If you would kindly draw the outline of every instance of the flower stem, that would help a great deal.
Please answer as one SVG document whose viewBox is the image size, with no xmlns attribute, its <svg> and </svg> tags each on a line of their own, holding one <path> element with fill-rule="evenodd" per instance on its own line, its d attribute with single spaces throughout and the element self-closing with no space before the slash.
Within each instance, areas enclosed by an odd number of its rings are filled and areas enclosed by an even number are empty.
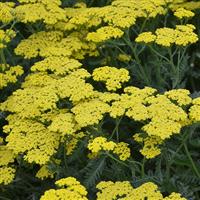
<svg viewBox="0 0 200 200">
<path fill-rule="evenodd" d="M 200 173 L 195 164 L 192 158 L 187 146 L 185 142 L 184 141 L 184 145 L 183 143 L 185 151 L 188 158 L 189 159 L 193 169 L 199 179 L 200 177 Z"/>
<path fill-rule="evenodd" d="M 141 178 L 144 178 L 145 174 L 145 166 L 146 158 L 144 156 L 143 159 L 141 169 Z"/>
</svg>

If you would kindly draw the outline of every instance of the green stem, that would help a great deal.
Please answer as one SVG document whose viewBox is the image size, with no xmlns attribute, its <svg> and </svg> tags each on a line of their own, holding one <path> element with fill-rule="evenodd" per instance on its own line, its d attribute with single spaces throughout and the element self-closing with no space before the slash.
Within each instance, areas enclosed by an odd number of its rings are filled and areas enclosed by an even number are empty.
<svg viewBox="0 0 200 200">
<path fill-rule="evenodd" d="M 171 74 L 172 72 L 171 77 L 175 77 L 174 78 L 172 81 L 172 87 L 173 89 L 176 88 L 179 81 L 179 66 L 175 66 L 173 59 L 173 56 L 171 48 L 169 48 L 168 51 L 169 56 L 170 60 L 169 64 L 171 65 L 171 70 L 172 68 Z"/>
<path fill-rule="evenodd" d="M 187 146 L 185 142 L 184 141 L 184 145 L 183 143 L 185 151 L 187 156 L 190 161 L 191 164 L 194 171 L 198 177 L 199 179 L 200 177 L 200 173 L 196 167 L 196 166 L 192 158 Z"/>
<path fill-rule="evenodd" d="M 170 62 L 170 60 L 166 57 L 162 55 L 157 51 L 150 45 L 149 46 L 149 47 L 153 53 L 154 53 L 163 59 L 168 62 Z"/>
<path fill-rule="evenodd" d="M 9 58 L 11 61 L 13 66 L 15 66 L 15 62 L 12 55 L 8 49 L 7 47 L 6 49 L 5 49 L 9 56 Z"/>
<path fill-rule="evenodd" d="M 172 70 L 175 74 L 176 72 L 176 66 L 174 65 L 172 52 L 170 47 L 169 49 L 168 47 L 168 52 L 170 60 L 169 59 L 170 66 L 171 64 Z"/>
<path fill-rule="evenodd" d="M 162 77 L 161 71 L 161 67 L 162 66 L 158 65 L 156 67 L 156 76 L 158 80 L 158 85 L 160 86 L 164 83 L 165 85 L 169 85 L 168 84 Z M 148 45 L 148 46 L 153 53 L 157 55 L 160 59 L 164 60 L 168 63 L 170 62 L 168 58 L 159 53 L 158 51 L 154 49 L 152 45 Z"/>
<path fill-rule="evenodd" d="M 181 59 L 180 53 L 180 49 L 178 52 L 178 57 L 177 68 L 176 72 L 177 71 L 176 75 L 175 84 L 174 88 L 175 88 L 179 85 L 180 79 L 180 64 L 181 62 L 180 57 Z"/>
<path fill-rule="evenodd" d="M 185 132 L 182 137 L 182 141 L 181 143 L 171 157 L 170 161 L 168 163 L 168 159 L 166 162 L 167 166 L 166 169 L 167 177 L 168 179 L 166 180 L 169 180 L 171 167 L 174 162 L 174 159 L 178 153 L 182 148 L 189 137 L 190 135 L 188 131 L 185 131 Z"/>
<path fill-rule="evenodd" d="M 146 158 L 144 156 L 143 159 L 141 169 L 141 178 L 144 178 L 145 174 L 145 166 Z"/>
<path fill-rule="evenodd" d="M 170 168 L 171 166 L 169 160 L 170 159 L 165 159 L 167 160 L 166 163 L 166 182 L 169 182 L 170 176 Z M 165 157 L 167 158 L 167 156 Z"/>
<path fill-rule="evenodd" d="M 1 24 L 0 29 L 2 29 L 8 25 L 10 24 L 8 23 L 2 25 Z"/>
<path fill-rule="evenodd" d="M 139 34 L 143 32 L 145 26 L 147 21 L 149 18 L 148 17 L 146 18 L 145 19 L 142 24 L 141 28 L 139 32 Z"/>
<path fill-rule="evenodd" d="M 103 123 L 104 123 L 104 119 L 103 119 L 98 123 L 97 127 L 97 131 L 100 132 L 101 132 Z"/>
<path fill-rule="evenodd" d="M 114 157 L 110 154 L 107 152 L 106 155 L 115 161 L 129 168 L 129 166 L 122 161 L 121 161 Z"/>
<path fill-rule="evenodd" d="M 180 65 L 185 55 L 186 49 L 185 47 L 182 53 L 181 50 L 178 48 L 176 48 L 175 52 L 179 51 L 178 52 L 177 66 L 174 68 L 176 68 L 176 72 L 175 81 L 173 85 L 173 88 L 177 88 L 178 87 L 181 80 L 180 79 Z M 173 58 L 173 55 L 172 56 Z"/>
<path fill-rule="evenodd" d="M 116 129 L 116 139 L 118 143 L 119 141 L 119 126 L 121 119 L 117 122 Z"/>
<path fill-rule="evenodd" d="M 126 160 L 131 163 L 140 165 L 141 168 L 142 166 L 143 165 L 139 162 L 132 160 L 128 159 L 130 160 Z"/>
<path fill-rule="evenodd" d="M 67 172 L 68 167 L 66 155 L 66 150 L 67 138 L 64 143 L 64 148 L 63 152 L 64 156 L 63 154 L 64 161 L 65 169 Z"/>
<path fill-rule="evenodd" d="M 4 53 L 3 49 L 0 49 L 0 53 L 1 61 L 3 64 L 2 69 L 0 69 L 0 71 L 4 71 L 7 65 L 6 59 Z"/>
<path fill-rule="evenodd" d="M 0 53 L 1 61 L 5 66 L 6 68 L 7 64 L 6 60 L 3 49 L 4 48 L 0 49 Z M 16 21 L 12 21 L 14 22 L 12 23 L 10 28 L 6 30 L 11 30 L 14 26 L 16 23 Z M 2 71 L 6 69 L 4 67 L 3 69 L 0 69 L 1 70 L 3 70 Z M 3 38 L 2 41 L 3 42 L 5 38 Z M 6 36 L 5 35 L 5 37 L 6 37 Z"/>
<path fill-rule="evenodd" d="M 173 55 L 170 50 L 170 63 L 172 67 L 172 71 L 174 72 L 172 72 L 174 76 L 174 79 L 172 83 L 172 88 L 174 89 L 178 87 L 180 80 L 180 68 L 179 70 L 180 66 L 180 50 L 178 50 L 178 59 L 176 67 L 173 62 Z"/>
<path fill-rule="evenodd" d="M 182 137 L 182 139 L 183 137 L 182 142 L 176 150 L 175 152 L 172 156 L 170 160 L 169 165 L 170 166 L 173 164 L 174 160 L 174 159 L 178 153 L 182 148 L 185 142 L 185 140 L 186 142 L 189 137 L 189 134 L 186 130 Z"/>
<path fill-rule="evenodd" d="M 121 117 L 116 119 L 116 125 L 111 134 L 110 138 L 108 139 L 111 139 L 114 135 L 116 131 L 116 137 L 118 142 L 119 140 L 119 129 L 118 131 L 120 123 L 123 117 L 122 115 Z"/>
<path fill-rule="evenodd" d="M 134 48 L 133 45 L 130 39 L 129 32 L 127 31 L 125 32 L 126 36 L 123 38 L 125 42 L 130 48 L 132 52 L 136 62 L 139 67 L 139 69 L 141 73 L 141 75 L 140 75 L 142 80 L 144 80 L 146 85 L 150 85 L 150 83 L 145 71 L 143 68 L 143 67 L 137 53 L 136 54 L 137 48 L 137 43 Z"/>
</svg>

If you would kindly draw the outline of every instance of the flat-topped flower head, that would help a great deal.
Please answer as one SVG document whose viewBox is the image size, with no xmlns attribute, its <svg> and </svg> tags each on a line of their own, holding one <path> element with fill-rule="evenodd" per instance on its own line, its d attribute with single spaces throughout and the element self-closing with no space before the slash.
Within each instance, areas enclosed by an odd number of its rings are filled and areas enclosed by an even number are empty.
<svg viewBox="0 0 200 200">
<path fill-rule="evenodd" d="M 5 24 L 11 22 L 13 19 L 14 21 L 14 8 L 12 8 L 16 5 L 15 4 L 14 2 L 0 2 L 0 22 L 5 23 Z"/>
<path fill-rule="evenodd" d="M 174 17 L 175 16 L 180 19 L 185 18 L 190 18 L 194 16 L 195 15 L 194 12 L 193 12 L 189 10 L 187 10 L 181 7 L 182 8 L 178 8 L 174 13 Z"/>
<path fill-rule="evenodd" d="M 119 181 L 115 182 L 109 181 L 102 181 L 96 186 L 99 191 L 97 194 L 97 200 L 111 200 L 121 198 L 119 199 L 133 200 L 131 199 L 138 200 L 148 199 L 157 200 L 186 200 L 185 198 L 181 197 L 181 195 L 177 193 L 173 193 L 166 197 L 163 197 L 162 193 L 158 190 L 158 186 L 152 182 L 148 182 L 144 183 L 135 189 L 128 181 Z"/>
<path fill-rule="evenodd" d="M 78 61 L 74 59 L 71 59 L 67 57 L 62 57 L 50 56 L 43 60 L 35 63 L 31 68 L 32 71 L 48 72 L 49 71 L 54 73 L 57 75 L 65 75 L 76 70 L 82 66 L 82 64 Z"/>
<path fill-rule="evenodd" d="M 75 120 L 79 125 L 81 127 L 86 127 L 86 126 L 98 124 L 105 114 L 109 112 L 110 106 L 106 103 L 97 99 L 96 99 L 88 101 L 82 102 L 81 102 L 73 107 L 72 110 L 75 116 Z"/>
<path fill-rule="evenodd" d="M 99 42 L 103 42 L 110 39 L 115 38 L 119 38 L 123 36 L 124 32 L 118 28 L 110 26 L 104 26 L 106 27 L 102 27 L 98 29 L 96 30 L 98 31 L 94 32 L 88 33 L 87 38 L 88 41 L 91 41 L 99 43 Z"/>
<path fill-rule="evenodd" d="M 176 101 L 178 105 L 183 106 L 189 105 L 192 101 L 192 98 L 188 95 L 190 95 L 190 92 L 188 90 L 184 89 L 174 89 L 176 90 L 171 90 L 164 93 L 167 97 L 173 101 Z"/>
<path fill-rule="evenodd" d="M 105 82 L 106 86 L 106 88 L 110 91 L 116 91 L 116 90 L 121 88 L 123 83 L 128 82 L 130 78 L 128 70 L 124 69 L 126 68 L 121 68 L 119 69 L 115 67 L 103 66 L 105 67 L 100 67 L 95 69 L 92 74 L 94 80 L 97 81 Z"/>
<path fill-rule="evenodd" d="M 176 25 L 176 30 L 175 28 L 176 33 L 176 37 L 175 44 L 180 46 L 184 46 L 195 43 L 198 41 L 198 35 L 193 31 L 197 28 L 193 25 L 191 24 L 188 24 L 184 25 Z"/>
<path fill-rule="evenodd" d="M 144 32 L 140 34 L 139 34 L 135 40 L 135 41 L 139 43 L 140 42 L 142 42 L 147 43 L 147 44 L 155 41 L 156 37 L 152 32 Z"/>
<path fill-rule="evenodd" d="M 4 167 L 0 167 L 0 184 L 6 185 L 10 184 L 13 180 L 14 179 L 16 170 L 15 169 L 11 167 L 3 166 Z"/>
<path fill-rule="evenodd" d="M 8 85 L 8 84 L 12 83 L 16 83 L 18 81 L 18 77 L 19 77 L 24 73 L 23 69 L 24 68 L 18 65 L 16 66 L 9 66 L 8 64 L 4 65 L 5 64 L 0 64 L 0 68 L 2 72 L 0 72 L 0 89 L 2 89 Z"/>
<path fill-rule="evenodd" d="M 60 8 L 61 2 L 60 0 L 53 0 L 49 1 L 45 0 L 20 0 L 20 2 L 21 4 L 16 7 L 15 10 L 15 15 L 18 21 L 20 21 L 24 23 L 34 23 L 40 21 L 42 21 L 47 24 L 54 24 L 60 20 L 64 20 L 65 18 L 65 14 L 64 9 Z M 35 10 L 34 11 L 34 12 L 31 11 Z"/>
<path fill-rule="evenodd" d="M 78 181 L 73 177 L 69 177 L 67 178 L 63 178 L 55 182 L 56 186 L 60 189 L 52 189 L 48 190 L 41 196 L 40 200 L 53 200 L 51 199 L 58 200 L 87 200 L 87 193 L 86 188 L 82 185 L 81 185 L 79 181 Z"/>
<path fill-rule="evenodd" d="M 114 150 L 114 149 L 117 145 L 112 141 L 107 141 L 107 138 L 103 137 L 96 137 L 96 138 L 90 141 L 88 145 L 88 149 L 93 153 L 98 153 L 100 151 L 110 151 Z"/>
<path fill-rule="evenodd" d="M 3 48 L 7 47 L 7 43 L 8 43 L 16 36 L 16 32 L 11 29 L 11 30 L 9 29 L 5 30 L 5 31 L 1 29 L 0 30 L 0 49 L 4 49 Z"/>
<path fill-rule="evenodd" d="M 175 44 L 176 35 L 176 31 L 175 33 L 174 29 L 165 27 L 163 28 L 158 28 L 155 33 L 156 34 L 156 38 L 155 43 L 166 47 L 170 47 L 174 42 Z"/>
</svg>

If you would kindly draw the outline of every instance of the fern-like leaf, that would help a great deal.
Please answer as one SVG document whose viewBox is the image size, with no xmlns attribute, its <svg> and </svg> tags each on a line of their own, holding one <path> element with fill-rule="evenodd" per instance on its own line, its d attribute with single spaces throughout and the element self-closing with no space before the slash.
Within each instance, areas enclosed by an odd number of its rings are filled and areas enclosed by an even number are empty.
<svg viewBox="0 0 200 200">
<path fill-rule="evenodd" d="M 103 158 L 95 159 L 96 160 L 91 160 L 88 164 L 84 169 L 85 175 L 84 185 L 88 188 L 93 187 L 95 186 L 97 181 L 101 179 L 100 178 L 103 172 L 105 165 L 106 161 L 105 163 L 106 158 L 104 156 Z"/>
</svg>

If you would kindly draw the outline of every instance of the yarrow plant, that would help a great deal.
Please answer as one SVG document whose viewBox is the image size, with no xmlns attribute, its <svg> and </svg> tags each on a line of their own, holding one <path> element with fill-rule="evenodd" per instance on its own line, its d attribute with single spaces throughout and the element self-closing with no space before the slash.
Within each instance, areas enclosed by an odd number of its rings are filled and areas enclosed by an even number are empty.
<svg viewBox="0 0 200 200">
<path fill-rule="evenodd" d="M 199 130 L 200 117 L 199 68 L 199 13 L 200 5 L 198 1 L 174 0 L 132 0 L 128 1 L 116 0 L 82 0 L 78 1 L 64 0 L 11 0 L 0 2 L 0 124 L 1 128 L 0 139 L 0 199 L 75 200 L 85 200 L 89 199 L 105 200 L 120 199 L 127 200 L 131 199 L 140 200 L 152 199 L 159 200 L 194 200 L 200 198 L 200 164 L 198 151 L 200 147 Z"/>
</svg>

